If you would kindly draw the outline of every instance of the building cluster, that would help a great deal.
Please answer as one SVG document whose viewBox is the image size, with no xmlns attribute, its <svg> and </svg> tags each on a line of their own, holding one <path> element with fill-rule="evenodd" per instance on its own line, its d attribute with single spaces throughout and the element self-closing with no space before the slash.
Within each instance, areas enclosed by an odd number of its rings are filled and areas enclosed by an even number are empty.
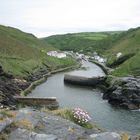
<svg viewBox="0 0 140 140">
<path fill-rule="evenodd" d="M 103 58 L 98 55 L 97 52 L 94 52 L 93 55 L 92 59 L 93 59 L 101 63 L 105 63 L 106 61 L 107 60 Z"/>
<path fill-rule="evenodd" d="M 122 53 L 120 52 L 116 54 L 116 56 L 118 59 L 121 55 L 122 57 Z"/>
<path fill-rule="evenodd" d="M 89 58 L 91 58 L 95 60 L 96 61 L 100 62 L 101 63 L 105 63 L 106 61 L 107 60 L 101 57 L 95 52 L 94 51 L 93 56 L 89 56 L 81 53 L 76 52 L 75 54 L 73 51 L 57 52 L 59 51 L 50 51 L 46 53 L 48 54 L 47 55 L 59 58 L 65 58 L 66 56 L 70 56 L 78 60 L 83 60 L 88 61 Z"/>
<path fill-rule="evenodd" d="M 59 58 L 63 58 L 66 57 L 66 54 L 61 52 L 54 51 L 50 51 L 46 53 L 48 54 L 47 55 Z"/>
<path fill-rule="evenodd" d="M 81 53 L 76 52 L 76 58 L 80 60 L 83 60 L 88 61 L 89 57 L 89 56 L 86 55 Z"/>
</svg>

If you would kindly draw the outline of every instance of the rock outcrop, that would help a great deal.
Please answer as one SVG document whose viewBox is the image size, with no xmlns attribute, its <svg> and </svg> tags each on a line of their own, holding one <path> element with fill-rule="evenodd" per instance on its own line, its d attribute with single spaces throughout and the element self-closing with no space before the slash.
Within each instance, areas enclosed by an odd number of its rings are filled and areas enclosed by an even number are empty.
<svg viewBox="0 0 140 140">
<path fill-rule="evenodd" d="M 103 97 L 105 99 L 107 99 L 110 104 L 121 107 L 128 109 L 140 109 L 140 77 L 124 77 L 122 78 L 113 78 L 113 80 L 111 80 L 111 82 L 110 86 L 104 94 Z"/>
<path fill-rule="evenodd" d="M 90 138 L 92 138 L 92 140 L 122 140 L 120 135 L 118 133 L 114 132 L 103 132 L 105 133 L 94 134 L 90 135 Z"/>
<path fill-rule="evenodd" d="M 21 108 L 20 110 L 10 111 L 7 113 L 12 115 L 6 117 L 4 113 L 3 114 L 0 113 L 2 119 L 2 115 L 3 115 L 4 119 L 0 121 L 0 132 L 0 139 L 9 140 L 129 140 L 125 138 L 129 138 L 132 140 L 139 140 L 140 137 L 136 135 L 130 135 L 125 133 L 109 132 L 102 132 L 96 128 L 91 129 L 87 129 L 80 126 L 70 121 L 54 115 L 49 112 L 44 112 L 30 108 Z"/>
<path fill-rule="evenodd" d="M 5 72 L 4 71 L 0 65 L 0 108 L 6 107 L 15 108 L 16 102 L 16 100 L 12 97 L 18 95 L 22 92 L 21 91 L 26 89 L 32 82 L 37 80 L 41 78 L 44 74 L 48 73 L 48 71 L 43 69 L 40 69 L 40 71 L 34 73 L 29 75 L 26 79 L 17 78 L 10 74 Z"/>
<path fill-rule="evenodd" d="M 19 128 L 17 129 L 11 133 L 8 140 L 58 140 L 57 136 L 50 134 L 39 134 L 34 132 L 28 131 L 30 130 L 24 129 Z"/>
<path fill-rule="evenodd" d="M 16 79 L 10 74 L 4 72 L 1 66 L 0 67 L 0 107 L 7 106 L 7 107 L 11 107 L 13 108 L 15 104 L 16 101 L 15 100 L 13 97 L 13 95 L 15 95 L 19 93 L 20 93 L 20 91 L 28 86 L 28 82 L 22 82 L 20 79 L 20 81 Z"/>
<path fill-rule="evenodd" d="M 5 130 L 4 137 L 6 132 L 6 139 L 11 140 L 53 140 L 57 139 L 62 140 L 76 140 L 81 138 L 86 139 L 88 139 L 90 134 L 96 133 L 94 132 L 98 130 L 89 130 L 82 127 L 70 121 L 54 115 L 50 113 L 42 112 L 41 111 L 29 108 L 23 108 L 21 109 L 16 111 L 12 111 L 11 114 L 14 114 L 14 116 L 10 118 L 10 123 L 8 123 L 5 126 L 4 124 L 5 120 L 7 122 L 7 119 L 3 119 L 3 123 L 1 120 L 0 124 L 0 128 L 3 128 L 0 132 L 0 137 L 4 131 L 4 126 L 6 130 L 7 125 L 8 125 L 9 125 L 10 131 L 9 129 L 8 133 Z"/>
</svg>

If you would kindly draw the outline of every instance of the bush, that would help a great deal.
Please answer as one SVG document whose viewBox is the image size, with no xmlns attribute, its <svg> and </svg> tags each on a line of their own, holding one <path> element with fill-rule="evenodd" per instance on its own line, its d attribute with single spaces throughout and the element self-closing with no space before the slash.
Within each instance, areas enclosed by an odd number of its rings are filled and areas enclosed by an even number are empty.
<svg viewBox="0 0 140 140">
<path fill-rule="evenodd" d="M 70 110 L 72 109 L 61 109 L 53 111 L 51 111 L 53 114 L 58 115 L 77 124 L 85 128 L 92 129 L 93 127 L 97 127 L 90 122 L 91 119 L 87 112 L 79 108 L 73 108 L 75 109 Z"/>
<path fill-rule="evenodd" d="M 88 113 L 80 108 L 75 108 L 75 110 L 74 108 L 72 112 L 73 114 L 74 120 L 79 124 L 83 124 L 88 123 L 91 119 L 91 118 Z"/>
</svg>

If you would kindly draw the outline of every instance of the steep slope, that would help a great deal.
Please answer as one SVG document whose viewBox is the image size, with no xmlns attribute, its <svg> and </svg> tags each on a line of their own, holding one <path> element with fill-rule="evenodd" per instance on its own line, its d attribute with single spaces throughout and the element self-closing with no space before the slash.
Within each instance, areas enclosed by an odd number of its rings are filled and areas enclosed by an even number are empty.
<svg viewBox="0 0 140 140">
<path fill-rule="evenodd" d="M 115 71 L 113 73 L 114 75 L 121 76 L 125 76 L 129 74 L 130 75 L 140 75 L 140 28 L 135 28 L 137 29 L 131 29 L 124 33 L 124 34 L 121 39 L 116 42 L 114 46 L 106 52 L 106 56 L 108 57 L 108 65 L 114 67 L 116 67 Z M 118 58 L 115 56 L 119 53 L 121 53 L 121 56 Z"/>
<path fill-rule="evenodd" d="M 43 80 L 43 76 L 44 74 L 48 73 L 48 70 L 52 70 L 65 67 L 70 66 L 77 63 L 72 58 L 68 57 L 62 59 L 54 58 L 56 57 L 51 57 L 47 55 L 47 52 L 51 50 L 57 50 L 50 45 L 49 45 L 45 42 L 35 37 L 34 35 L 26 33 L 14 28 L 2 26 L 0 26 L 0 107 L 6 107 L 15 108 L 16 103 L 17 103 L 15 99 L 13 97 L 14 95 L 18 95 L 24 90 L 33 82 L 37 80 L 42 78 L 39 82 L 42 81 Z"/>
<path fill-rule="evenodd" d="M 97 53 L 103 53 L 101 52 L 109 48 L 116 38 L 118 38 L 121 32 L 117 31 L 119 32 L 94 32 L 76 33 L 72 34 L 56 35 L 41 39 L 43 40 L 59 49 L 64 50 L 71 50 L 86 53 L 91 53 L 95 51 L 99 52 Z"/>
<path fill-rule="evenodd" d="M 0 64 L 4 70 L 6 72 L 11 74 L 15 76 L 21 76 L 23 77 L 28 75 L 33 72 L 37 71 L 40 69 L 44 69 L 42 68 L 47 67 L 50 69 L 54 69 L 59 66 L 60 67 L 65 65 L 69 65 L 73 63 L 73 60 L 68 59 L 59 59 L 50 57 L 46 55 L 47 51 L 53 50 L 57 50 L 42 40 L 41 40 L 37 38 L 33 35 L 31 34 L 25 33 L 17 29 L 0 25 Z"/>
</svg>

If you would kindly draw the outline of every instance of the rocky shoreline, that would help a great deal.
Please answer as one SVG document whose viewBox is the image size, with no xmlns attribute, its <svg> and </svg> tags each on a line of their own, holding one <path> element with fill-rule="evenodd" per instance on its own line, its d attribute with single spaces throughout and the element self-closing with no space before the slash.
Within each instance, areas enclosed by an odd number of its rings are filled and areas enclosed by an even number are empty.
<svg viewBox="0 0 140 140">
<path fill-rule="evenodd" d="M 21 92 L 28 88 L 31 84 L 33 82 L 37 80 L 38 79 L 42 78 L 42 74 L 48 73 L 48 71 L 46 70 L 41 70 L 35 73 L 30 75 L 26 78 L 25 79 L 21 78 L 16 78 L 13 76 L 4 72 L 1 66 L 0 68 L 0 108 L 8 108 L 6 107 L 13 109 L 17 108 L 16 107 L 16 101 L 13 96 L 19 96 Z"/>
<path fill-rule="evenodd" d="M 23 79 L 19 78 L 16 78 L 12 75 L 4 72 L 1 66 L 0 67 L 0 107 L 1 109 L 4 108 L 16 109 L 17 102 L 14 98 L 14 96 L 26 95 L 34 88 L 38 85 L 46 80 L 48 76 L 50 76 L 52 74 L 63 71 L 71 69 L 74 69 L 79 67 L 79 65 L 74 65 L 76 66 L 72 66 L 58 69 L 51 71 L 46 70 L 48 69 L 41 69 L 41 70 L 31 74 L 27 77 Z"/>
<path fill-rule="evenodd" d="M 126 77 L 116 77 L 108 76 L 107 81 L 106 81 L 108 86 L 105 91 L 103 95 L 103 99 L 107 99 L 110 104 L 121 108 L 133 110 L 140 109 L 140 77 L 132 77 L 134 76 Z"/>
<path fill-rule="evenodd" d="M 127 77 L 115 77 L 108 75 L 107 74 L 107 78 L 105 77 L 103 81 L 105 81 L 98 84 L 97 83 L 97 87 L 101 88 L 103 91 L 103 99 L 107 99 L 109 103 L 115 106 L 116 106 L 127 109 L 140 109 L 140 77 L 135 77 L 131 76 Z M 27 77 L 25 79 L 21 79 L 13 77 L 12 75 L 8 74 L 3 71 L 2 67 L 0 67 L 0 108 L 6 107 L 10 107 L 11 109 L 15 109 L 16 107 L 16 100 L 12 97 L 14 96 L 21 95 L 21 92 L 23 96 L 24 95 L 28 94 L 34 87 L 43 82 L 47 79 L 48 76 L 52 74 L 70 69 L 80 67 L 78 66 L 71 66 L 73 67 L 68 67 L 52 71 L 51 72 L 46 69 L 42 69 L 39 71 L 35 73 L 31 74 Z M 108 71 L 108 69 L 105 70 Z"/>
<path fill-rule="evenodd" d="M 28 82 L 25 80 L 17 79 L 12 76 L 13 75 L 8 74 L 3 71 L 2 67 L 0 67 L 0 108 L 9 107 L 13 109 L 14 109 L 16 104 L 16 100 L 12 97 L 15 95 L 19 95 L 21 91 L 22 90 L 26 89 L 30 84 L 30 82 Z"/>
<path fill-rule="evenodd" d="M 63 119 L 59 117 L 52 115 L 47 114 L 47 118 L 51 118 L 45 122 L 42 122 L 42 124 L 46 124 L 50 123 L 50 125 L 48 129 L 48 127 L 43 129 L 35 129 L 31 131 L 23 127 L 14 127 L 14 130 L 10 131 L 8 135 L 8 139 L 10 140 L 14 140 L 17 138 L 18 140 L 31 139 L 31 140 L 35 139 L 39 140 L 46 139 L 46 138 L 51 140 L 60 139 L 71 139 L 75 140 L 81 138 L 83 138 L 87 140 L 93 140 L 97 139 L 102 140 L 108 139 L 109 140 L 124 140 L 123 137 L 126 137 L 132 140 L 140 140 L 139 136 L 131 136 L 127 134 L 122 134 L 115 132 L 106 132 L 96 131 L 95 129 L 89 130 L 86 129 L 74 124 L 74 128 L 77 128 L 76 132 L 71 134 L 71 132 L 68 128 L 73 128 L 73 124 L 71 127 L 72 122 L 65 120 L 63 123 Z M 109 103 L 115 106 L 116 106 L 127 109 L 139 109 L 140 107 L 140 77 L 126 77 L 120 78 L 111 76 L 107 76 L 107 77 L 104 83 L 102 85 L 106 88 L 102 88 L 104 92 L 103 97 L 103 99 L 107 99 Z M 0 69 L 0 85 L 1 83 L 0 90 L 0 107 L 3 108 L 17 109 L 16 106 L 17 101 L 13 98 L 13 96 L 18 95 L 20 95 L 22 91 L 26 91 L 24 92 L 27 93 L 39 83 L 44 81 L 50 74 L 66 70 L 73 68 L 71 67 L 57 70 L 50 72 L 46 70 L 40 70 L 40 71 L 29 76 L 28 78 L 24 79 L 20 79 L 16 78 L 11 75 L 4 72 L 1 66 Z M 44 114 L 38 110 L 30 109 L 32 110 L 25 109 L 25 110 L 21 108 L 20 110 L 15 110 L 16 114 L 20 114 L 21 111 L 25 115 L 21 114 L 26 118 L 31 117 L 30 114 L 35 114 L 41 118 L 37 121 L 40 123 L 44 117 L 39 115 Z M 0 123 L 1 131 L 0 135 L 4 133 L 5 136 L 6 129 L 10 127 L 15 123 L 17 122 L 16 117 L 13 119 L 6 118 L 5 122 Z M 36 120 L 36 118 L 31 118 L 34 120 L 29 120 L 33 123 L 33 125 Z M 57 119 L 57 123 L 53 125 L 54 121 L 54 117 L 56 121 Z M 62 131 L 61 132 L 59 131 L 62 126 L 64 127 Z M 36 123 L 34 128 L 38 127 L 37 123 Z M 22 123 L 23 118 L 21 117 L 20 119 Z M 68 122 L 66 126 L 65 121 Z M 51 131 L 50 128 L 51 128 L 53 129 Z"/>
<path fill-rule="evenodd" d="M 84 86 L 88 86 L 97 87 L 95 86 L 100 85 L 104 83 L 106 78 L 104 77 L 91 77 L 77 76 L 69 74 L 65 74 L 64 77 L 64 82 L 70 84 Z"/>
<path fill-rule="evenodd" d="M 103 92 L 103 99 L 109 100 L 108 101 L 108 103 L 112 104 L 111 105 L 125 109 L 136 110 L 140 109 L 140 76 L 135 76 L 137 77 L 132 76 L 122 77 L 117 77 L 110 75 L 111 69 L 95 61 L 93 61 L 91 60 L 90 62 L 94 63 L 100 67 L 106 74 L 107 75 L 105 79 L 104 83 L 96 86 L 101 89 Z"/>
</svg>

